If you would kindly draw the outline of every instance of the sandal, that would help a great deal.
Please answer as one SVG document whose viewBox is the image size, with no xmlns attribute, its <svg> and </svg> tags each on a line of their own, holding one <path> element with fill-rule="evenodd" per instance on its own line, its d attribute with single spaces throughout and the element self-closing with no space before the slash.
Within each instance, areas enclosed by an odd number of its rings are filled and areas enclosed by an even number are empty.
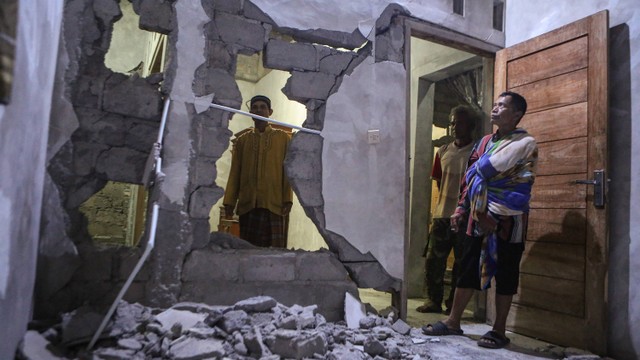
<svg viewBox="0 0 640 360">
<path fill-rule="evenodd" d="M 440 313 L 442 312 L 442 308 L 433 304 L 424 304 L 416 308 L 416 311 L 422 313 Z"/>
<path fill-rule="evenodd" d="M 491 330 L 484 334 L 478 342 L 477 341 L 478 346 L 493 349 L 498 349 L 503 348 L 510 343 L 510 339 L 503 335 L 495 331 Z"/>
<path fill-rule="evenodd" d="M 447 326 L 443 321 L 439 321 L 434 324 L 429 324 L 422 327 L 422 331 L 425 335 L 436 336 L 459 335 L 463 335 L 463 329 L 452 329 Z"/>
</svg>

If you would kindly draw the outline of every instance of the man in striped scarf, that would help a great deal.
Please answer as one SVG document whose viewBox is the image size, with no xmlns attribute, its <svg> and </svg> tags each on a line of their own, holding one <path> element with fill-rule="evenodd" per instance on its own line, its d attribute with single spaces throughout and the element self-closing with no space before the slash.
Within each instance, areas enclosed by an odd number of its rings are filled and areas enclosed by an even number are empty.
<svg viewBox="0 0 640 360">
<path fill-rule="evenodd" d="M 423 327 L 423 332 L 428 335 L 461 335 L 460 320 L 463 312 L 473 294 L 474 289 L 483 290 L 488 288 L 492 277 L 496 278 L 496 317 L 492 330 L 486 333 L 478 342 L 479 346 L 490 348 L 502 348 L 510 342 L 505 335 L 506 321 L 513 295 L 517 292 L 519 277 L 519 267 L 526 237 L 530 195 L 535 176 L 538 153 L 537 145 L 534 138 L 523 129 L 516 127 L 526 112 L 526 100 L 519 94 L 512 92 L 503 92 L 492 108 L 491 123 L 497 127 L 497 131 L 482 138 L 472 150 L 467 171 L 462 183 L 459 206 L 451 217 L 451 229 L 458 229 L 465 214 L 469 214 L 466 229 L 460 276 L 458 281 L 451 313 L 447 319 Z"/>
</svg>

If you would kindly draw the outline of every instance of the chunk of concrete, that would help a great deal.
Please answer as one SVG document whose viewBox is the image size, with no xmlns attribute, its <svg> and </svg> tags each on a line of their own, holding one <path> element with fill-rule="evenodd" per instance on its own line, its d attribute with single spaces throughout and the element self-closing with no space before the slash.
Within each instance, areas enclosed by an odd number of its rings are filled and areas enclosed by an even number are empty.
<svg viewBox="0 0 640 360">
<path fill-rule="evenodd" d="M 364 351 L 371 356 L 375 356 L 383 354 L 386 350 L 383 344 L 375 338 L 369 337 L 364 343 Z"/>
<path fill-rule="evenodd" d="M 399 319 L 392 325 L 392 329 L 400 334 L 404 335 L 408 335 L 409 334 L 411 330 L 411 326 L 410 326 L 405 322 L 401 319 Z"/>
<path fill-rule="evenodd" d="M 324 355 L 327 351 L 327 344 L 323 334 L 318 332 L 302 332 L 290 330 L 281 330 L 276 331 L 274 340 L 270 347 L 271 352 L 282 357 L 287 358 L 301 359 L 310 357 L 316 354 Z"/>
<path fill-rule="evenodd" d="M 250 355 L 261 358 L 264 356 L 271 354 L 270 351 L 264 343 L 262 337 L 261 333 L 258 327 L 254 326 L 252 330 L 248 332 L 243 335 L 243 339 L 244 343 L 248 350 Z"/>
<path fill-rule="evenodd" d="M 276 300 L 271 297 L 267 296 L 258 296 L 247 299 L 238 302 L 233 306 L 234 310 L 242 310 L 248 313 L 264 312 L 268 312 L 277 305 Z"/>
<path fill-rule="evenodd" d="M 182 329 L 186 330 L 191 328 L 195 326 L 198 322 L 203 322 L 207 316 L 207 314 L 198 313 L 194 313 L 190 311 L 179 310 L 173 309 L 167 309 L 155 317 L 162 324 L 162 329 L 166 332 L 170 331 L 174 324 L 181 324 Z"/>
<path fill-rule="evenodd" d="M 345 316 L 345 320 L 349 328 L 354 329 L 358 329 L 360 326 L 360 320 L 366 318 L 365 306 L 357 299 L 352 295 L 346 291 L 345 296 L 345 304 L 344 308 Z"/>
<path fill-rule="evenodd" d="M 374 316 L 367 316 L 365 317 L 360 319 L 359 322 L 359 328 L 364 329 L 372 329 L 376 324 L 376 317 Z"/>
<path fill-rule="evenodd" d="M 90 340 L 97 330 L 103 318 L 102 314 L 98 313 L 87 307 L 82 307 L 70 313 L 63 315 L 62 328 L 62 343 L 68 345 L 75 344 Z"/>
<path fill-rule="evenodd" d="M 167 356 L 176 360 L 196 360 L 214 358 L 222 358 L 226 353 L 224 347 L 224 343 L 222 340 L 214 339 L 207 339 L 207 340 L 188 338 L 184 338 L 184 339 L 171 345 Z"/>
<path fill-rule="evenodd" d="M 49 360 L 64 359 L 64 357 L 59 357 L 49 350 L 50 344 L 43 336 L 36 331 L 31 330 L 26 332 L 18 347 L 17 353 L 19 354 L 18 358 L 29 360 L 42 360 L 46 359 Z"/>
<path fill-rule="evenodd" d="M 245 311 L 241 310 L 233 310 L 224 314 L 222 320 L 221 324 L 219 326 L 220 328 L 229 334 L 241 329 L 249 323 L 249 319 L 248 315 Z"/>
<path fill-rule="evenodd" d="M 121 360 L 129 360 L 133 358 L 136 351 L 127 349 L 106 348 L 102 348 L 97 350 L 93 353 L 98 359 Z"/>
<path fill-rule="evenodd" d="M 123 339 L 119 339 L 117 342 L 117 345 L 122 348 L 125 349 L 137 351 L 143 348 L 143 346 L 141 342 L 135 339 L 131 338 L 127 338 Z"/>
</svg>

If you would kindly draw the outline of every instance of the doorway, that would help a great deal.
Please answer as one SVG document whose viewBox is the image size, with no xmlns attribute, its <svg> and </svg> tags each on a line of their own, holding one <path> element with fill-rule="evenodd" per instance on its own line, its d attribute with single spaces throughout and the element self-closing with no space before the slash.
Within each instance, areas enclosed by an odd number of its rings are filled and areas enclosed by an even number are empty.
<svg viewBox="0 0 640 360">
<path fill-rule="evenodd" d="M 459 105 L 467 106 L 479 114 L 482 121 L 476 125 L 473 135 L 474 141 L 489 130 L 488 115 L 492 99 L 493 59 L 487 55 L 483 55 L 450 46 L 417 36 L 411 36 L 410 77 L 409 166 L 409 215 L 406 283 L 407 297 L 420 303 L 426 301 L 426 257 L 429 245 L 428 239 L 434 211 L 439 195 L 436 182 L 431 180 L 431 176 L 435 155 L 440 147 L 453 141 L 454 137 L 450 126 L 452 109 Z M 485 297 L 478 294 L 468 307 L 469 317 L 483 321 L 485 313 Z M 453 251 L 448 257 L 444 280 L 444 300 L 449 294 L 453 261 Z M 410 313 L 416 309 L 407 309 Z M 446 308 L 443 300 L 442 307 Z"/>
</svg>

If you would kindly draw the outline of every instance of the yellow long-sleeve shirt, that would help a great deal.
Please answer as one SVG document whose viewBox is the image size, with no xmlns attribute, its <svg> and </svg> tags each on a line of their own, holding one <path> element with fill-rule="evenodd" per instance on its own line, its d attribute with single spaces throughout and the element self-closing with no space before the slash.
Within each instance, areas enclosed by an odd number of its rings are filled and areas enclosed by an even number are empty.
<svg viewBox="0 0 640 360">
<path fill-rule="evenodd" d="M 238 137 L 232 152 L 232 162 L 223 202 L 224 206 L 235 206 L 237 201 L 237 214 L 242 215 L 255 208 L 264 208 L 278 215 L 283 215 L 283 204 L 292 202 L 292 190 L 284 172 L 284 160 L 289 145 L 290 137 L 286 132 L 268 126 L 262 134 L 258 130 L 247 131 Z"/>
</svg>

